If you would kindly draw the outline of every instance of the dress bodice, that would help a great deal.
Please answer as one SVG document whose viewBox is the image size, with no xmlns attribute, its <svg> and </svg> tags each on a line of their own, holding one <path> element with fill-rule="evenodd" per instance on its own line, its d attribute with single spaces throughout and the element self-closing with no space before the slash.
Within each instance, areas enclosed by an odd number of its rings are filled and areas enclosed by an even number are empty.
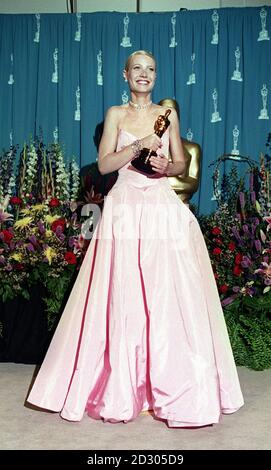
<svg viewBox="0 0 271 470">
<path fill-rule="evenodd" d="M 118 134 L 117 151 L 118 151 L 140 138 L 123 129 L 120 129 Z M 161 139 L 162 141 L 162 146 L 161 148 L 157 150 L 157 155 L 162 154 L 168 157 L 169 143 L 169 130 L 167 129 L 163 135 Z"/>
<path fill-rule="evenodd" d="M 148 175 L 138 172 L 129 162 L 122 167 L 118 170 L 119 176 L 118 180 L 120 181 L 124 178 L 130 178 L 134 180 L 134 182 L 142 182 L 144 181 L 153 184 L 157 179 L 166 178 L 164 175 L 157 174 L 153 175 Z M 133 142 L 139 138 L 128 131 L 121 129 L 119 131 L 117 145 L 117 151 L 119 151 Z M 168 159 L 169 143 L 169 131 L 168 128 L 161 138 L 162 143 L 162 147 L 157 150 L 157 154 L 166 156 Z"/>
</svg>

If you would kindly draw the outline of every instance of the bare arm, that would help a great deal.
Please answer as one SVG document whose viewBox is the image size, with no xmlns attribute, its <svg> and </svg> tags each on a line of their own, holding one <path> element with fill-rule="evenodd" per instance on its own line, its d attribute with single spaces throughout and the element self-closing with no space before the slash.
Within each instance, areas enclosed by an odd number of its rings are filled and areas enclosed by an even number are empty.
<svg viewBox="0 0 271 470">
<path fill-rule="evenodd" d="M 118 107 L 112 107 L 108 109 L 105 120 L 103 133 L 99 147 L 98 162 L 99 170 L 101 174 L 105 174 L 110 173 L 117 170 L 123 166 L 130 161 L 133 156 L 131 145 L 126 147 L 122 150 L 118 152 L 116 152 L 118 133 Z"/>
</svg>

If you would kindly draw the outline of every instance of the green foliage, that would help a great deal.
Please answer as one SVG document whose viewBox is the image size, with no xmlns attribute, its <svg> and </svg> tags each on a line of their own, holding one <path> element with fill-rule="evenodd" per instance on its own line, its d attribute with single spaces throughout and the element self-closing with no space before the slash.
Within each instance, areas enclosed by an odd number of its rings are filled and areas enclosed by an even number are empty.
<svg viewBox="0 0 271 470">
<path fill-rule="evenodd" d="M 224 312 L 235 359 L 237 365 L 248 367 L 255 370 L 263 370 L 271 367 L 271 324 L 270 320 L 271 312 L 271 296 L 270 292 L 266 295 L 256 299 L 245 297 L 237 300 L 230 305 L 224 308 Z"/>
<path fill-rule="evenodd" d="M 20 286 L 17 282 L 16 276 L 14 276 L 14 282 L 15 283 L 11 282 L 13 280 L 13 276 L 11 280 L 7 274 L 6 276 L 1 279 L 0 288 L 0 299 L 4 302 L 5 302 L 14 298 L 20 295 L 24 298 L 28 300 L 29 300 L 29 291 L 28 287 L 27 282 L 24 282 L 22 276 L 20 280 L 21 282 Z M 27 273 L 23 273 L 25 274 L 24 279 L 27 279 Z"/>
<path fill-rule="evenodd" d="M 47 294 L 43 301 L 45 302 L 48 322 L 48 329 L 51 330 L 58 318 L 62 311 L 64 302 L 68 292 L 71 286 L 75 272 L 75 265 L 70 265 L 57 279 L 52 277 L 47 277 L 47 279 L 44 279 L 44 284 L 47 290 Z"/>
<path fill-rule="evenodd" d="M 221 192 L 221 204 L 227 204 L 229 212 L 233 213 L 237 210 L 237 206 L 238 200 L 237 202 L 236 195 L 243 191 L 244 191 L 244 179 L 239 177 L 236 165 L 232 164 L 229 174 L 224 174 L 222 179 Z"/>
</svg>

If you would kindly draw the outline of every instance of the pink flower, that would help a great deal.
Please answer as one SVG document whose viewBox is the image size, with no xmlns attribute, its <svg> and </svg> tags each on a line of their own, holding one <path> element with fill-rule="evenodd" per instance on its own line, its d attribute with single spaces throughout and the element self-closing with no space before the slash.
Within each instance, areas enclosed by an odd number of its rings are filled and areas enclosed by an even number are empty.
<svg viewBox="0 0 271 470">
<path fill-rule="evenodd" d="M 271 263 L 269 264 L 265 262 L 263 262 L 260 264 L 264 267 L 259 269 L 258 269 L 253 272 L 255 273 L 259 273 L 263 275 L 263 277 L 271 281 Z"/>
<path fill-rule="evenodd" d="M 263 219 L 267 222 L 268 226 L 267 227 L 267 231 L 271 230 L 271 216 L 266 216 L 268 217 L 263 217 Z"/>
<path fill-rule="evenodd" d="M 7 222 L 7 221 L 11 221 L 13 219 L 13 215 L 7 212 L 5 212 L 1 207 L 0 209 L 0 223 Z"/>
</svg>

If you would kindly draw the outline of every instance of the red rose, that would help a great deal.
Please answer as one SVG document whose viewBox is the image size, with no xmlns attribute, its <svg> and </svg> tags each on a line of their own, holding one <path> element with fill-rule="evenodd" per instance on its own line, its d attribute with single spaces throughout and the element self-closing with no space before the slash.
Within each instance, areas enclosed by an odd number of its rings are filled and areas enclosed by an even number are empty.
<svg viewBox="0 0 271 470">
<path fill-rule="evenodd" d="M 14 235 L 8 230 L 4 230 L 0 232 L 1 237 L 4 242 L 8 244 L 9 244 Z"/>
<path fill-rule="evenodd" d="M 10 198 L 10 203 L 16 205 L 22 205 L 23 201 L 20 197 L 17 197 L 15 196 Z"/>
<path fill-rule="evenodd" d="M 216 235 L 220 235 L 222 232 L 220 228 L 218 227 L 214 227 L 212 230 L 212 234 Z"/>
<path fill-rule="evenodd" d="M 236 246 L 234 242 L 230 242 L 228 246 L 228 248 L 230 251 L 234 251 L 236 248 Z"/>
<path fill-rule="evenodd" d="M 220 255 L 222 252 L 221 248 L 217 247 L 216 246 L 213 250 L 213 254 L 216 255 Z"/>
<path fill-rule="evenodd" d="M 58 207 L 60 204 L 59 200 L 56 198 L 52 198 L 49 203 L 49 206 L 52 207 Z"/>
<path fill-rule="evenodd" d="M 71 265 L 76 264 L 77 259 L 76 258 L 75 254 L 72 252 L 69 251 L 65 253 L 64 257 L 68 264 Z"/>
<path fill-rule="evenodd" d="M 214 275 L 215 279 L 218 279 L 219 278 L 219 274 L 215 272 Z"/>
<path fill-rule="evenodd" d="M 221 239 L 217 238 L 216 239 L 215 237 L 214 242 L 219 245 L 223 244 L 223 241 Z"/>
<path fill-rule="evenodd" d="M 222 293 L 226 293 L 229 287 L 227 284 L 224 284 L 219 287 L 219 291 Z"/>
<path fill-rule="evenodd" d="M 239 265 L 235 265 L 233 270 L 233 274 L 236 276 L 240 276 L 242 273 L 243 272 Z"/>
<path fill-rule="evenodd" d="M 239 263 L 240 265 L 243 257 L 242 254 L 238 253 L 235 255 L 235 264 L 239 265 Z"/>
<path fill-rule="evenodd" d="M 62 232 L 64 232 L 66 224 L 66 223 L 65 219 L 61 218 L 60 218 L 56 220 L 52 223 L 51 228 L 53 232 L 56 232 L 57 228 L 60 227 L 61 227 Z"/>
<path fill-rule="evenodd" d="M 14 269 L 19 270 L 23 270 L 24 269 L 24 265 L 21 263 L 17 263 L 14 265 Z"/>
</svg>

